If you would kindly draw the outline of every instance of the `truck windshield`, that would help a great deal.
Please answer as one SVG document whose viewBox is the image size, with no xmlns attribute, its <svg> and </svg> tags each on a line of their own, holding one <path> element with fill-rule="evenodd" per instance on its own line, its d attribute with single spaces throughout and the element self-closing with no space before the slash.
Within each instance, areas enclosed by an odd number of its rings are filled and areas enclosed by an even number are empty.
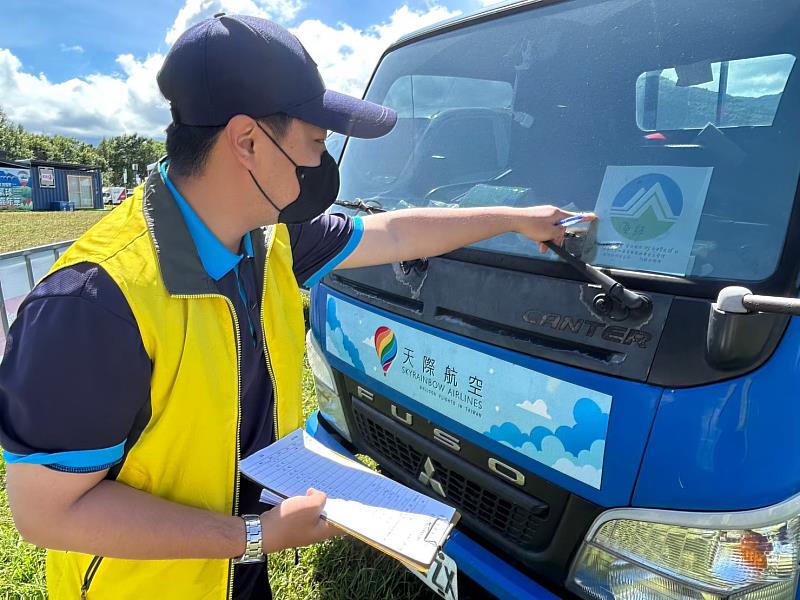
<svg viewBox="0 0 800 600">
<path fill-rule="evenodd" d="M 800 46 L 800 8 L 793 2 L 771 3 L 768 11 L 749 0 L 675 0 L 655 3 L 650 0 L 574 0 L 518 10 L 399 46 L 384 57 L 367 92 L 367 99 L 396 108 L 399 122 L 390 134 L 377 140 L 348 140 L 342 159 L 342 200 L 374 200 L 387 210 L 424 206 L 459 207 L 550 204 L 598 213 L 597 244 L 589 259 L 597 265 L 687 277 L 753 281 L 764 280 L 774 273 L 784 244 L 800 173 L 800 90 L 794 62 Z M 512 233 L 475 245 L 482 250 L 542 259 L 530 241 Z"/>
</svg>

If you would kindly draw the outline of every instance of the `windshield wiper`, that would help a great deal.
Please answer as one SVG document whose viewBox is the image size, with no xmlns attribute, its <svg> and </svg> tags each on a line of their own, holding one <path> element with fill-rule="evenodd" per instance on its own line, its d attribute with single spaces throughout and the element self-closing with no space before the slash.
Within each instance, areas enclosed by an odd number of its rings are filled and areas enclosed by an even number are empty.
<svg viewBox="0 0 800 600">
<path fill-rule="evenodd" d="M 604 293 L 598 294 L 593 300 L 592 305 L 595 311 L 599 314 L 613 320 L 624 320 L 630 317 L 641 319 L 650 315 L 652 311 L 652 302 L 648 296 L 627 289 L 620 283 L 594 266 L 590 265 L 560 246 L 548 240 L 545 245 L 551 250 L 594 283 L 600 286 Z"/>
<path fill-rule="evenodd" d="M 597 295 L 593 301 L 593 307 L 600 315 L 605 316 L 613 320 L 624 320 L 629 317 L 644 318 L 652 312 L 652 301 L 646 296 L 627 289 L 622 284 L 593 266 L 588 264 L 562 247 L 548 241 L 546 246 L 590 280 L 600 286 L 604 293 Z M 335 204 L 344 208 L 361 211 L 370 214 L 387 212 L 376 200 L 368 200 L 356 199 L 355 201 L 337 200 Z M 410 261 L 403 261 L 399 263 L 404 273 L 408 274 L 411 270 L 424 271 L 427 267 L 427 257 Z M 607 245 L 618 245 L 615 243 Z"/>
<path fill-rule="evenodd" d="M 354 201 L 340 200 L 335 201 L 335 205 L 353 210 L 357 210 L 371 214 L 386 212 L 386 210 L 375 200 L 367 200 L 366 202 L 358 198 Z"/>
</svg>

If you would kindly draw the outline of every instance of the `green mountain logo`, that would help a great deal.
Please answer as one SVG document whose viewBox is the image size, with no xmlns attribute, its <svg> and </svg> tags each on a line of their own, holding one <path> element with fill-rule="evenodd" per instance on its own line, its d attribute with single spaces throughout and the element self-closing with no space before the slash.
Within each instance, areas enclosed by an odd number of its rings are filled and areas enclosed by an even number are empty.
<svg viewBox="0 0 800 600">
<path fill-rule="evenodd" d="M 678 221 L 683 209 L 683 196 L 680 188 L 674 180 L 662 174 L 650 173 L 638 177 L 624 186 L 613 200 L 610 212 L 610 218 L 613 228 L 624 238 L 637 242 L 653 240 L 667 233 Z"/>
</svg>

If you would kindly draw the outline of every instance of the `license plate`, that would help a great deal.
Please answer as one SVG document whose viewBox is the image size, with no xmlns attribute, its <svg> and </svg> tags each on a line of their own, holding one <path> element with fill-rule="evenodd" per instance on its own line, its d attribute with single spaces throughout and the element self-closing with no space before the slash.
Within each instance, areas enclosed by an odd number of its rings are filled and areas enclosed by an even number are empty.
<svg viewBox="0 0 800 600">
<path fill-rule="evenodd" d="M 431 589 L 441 597 L 447 600 L 458 600 L 457 573 L 457 566 L 454 560 L 439 550 L 430 569 L 424 574 L 412 569 L 410 570 L 417 576 Z"/>
</svg>

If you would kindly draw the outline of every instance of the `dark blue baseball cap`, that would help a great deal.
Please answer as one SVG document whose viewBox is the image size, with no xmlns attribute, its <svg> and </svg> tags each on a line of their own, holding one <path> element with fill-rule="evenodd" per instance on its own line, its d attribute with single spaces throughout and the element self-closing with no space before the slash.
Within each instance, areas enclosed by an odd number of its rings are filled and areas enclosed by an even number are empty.
<svg viewBox="0 0 800 600">
<path fill-rule="evenodd" d="M 234 115 L 244 114 L 257 119 L 276 113 L 284 113 L 325 129 L 361 138 L 375 138 L 386 134 L 395 126 L 397 114 L 390 108 L 326 89 L 316 64 L 296 37 L 276 23 L 256 17 L 218 14 L 195 25 L 182 34 L 170 50 L 157 76 L 159 88 L 171 106 L 173 122 L 191 126 L 225 126 Z"/>
</svg>

